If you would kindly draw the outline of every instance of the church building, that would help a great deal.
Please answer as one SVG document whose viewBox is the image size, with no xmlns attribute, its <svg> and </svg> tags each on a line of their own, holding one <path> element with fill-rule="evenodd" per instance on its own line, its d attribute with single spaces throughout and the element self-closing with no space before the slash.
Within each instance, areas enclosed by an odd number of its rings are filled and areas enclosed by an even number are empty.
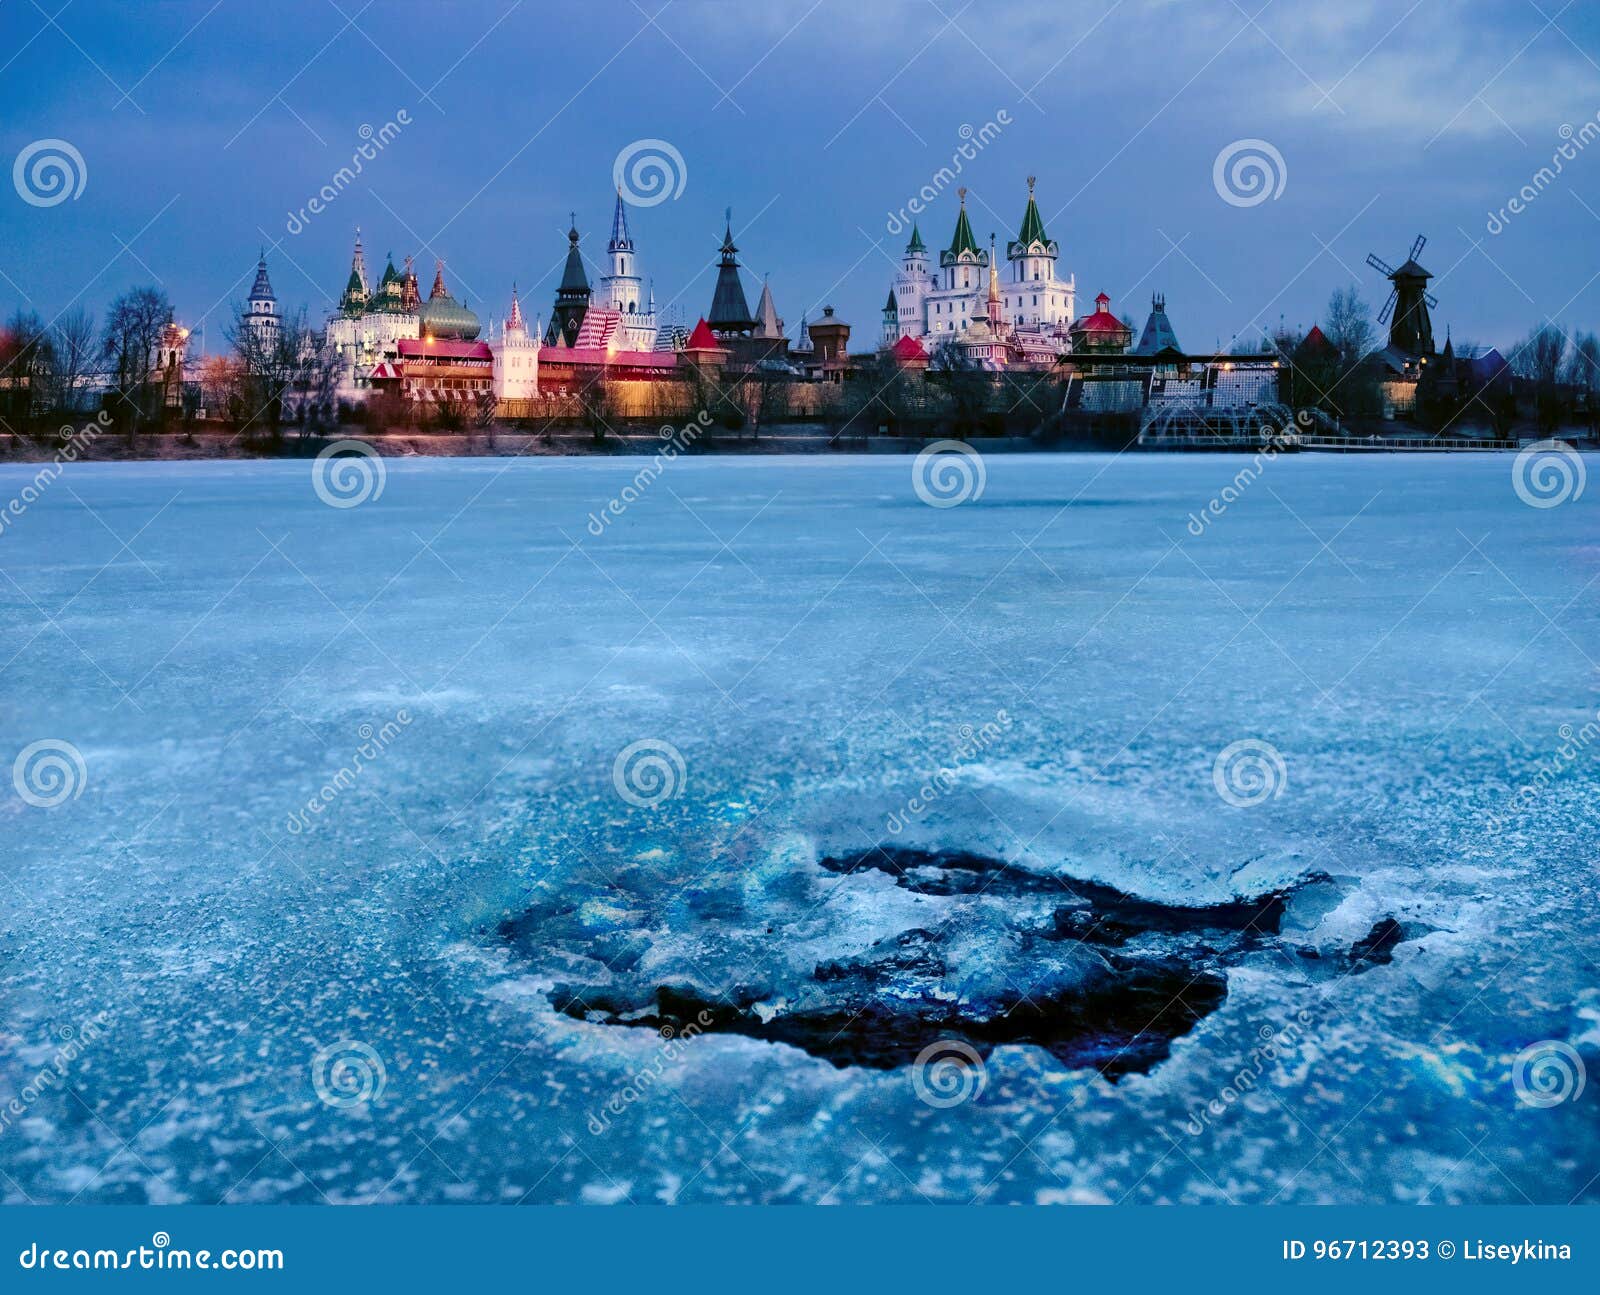
<svg viewBox="0 0 1600 1295">
<path fill-rule="evenodd" d="M 940 253 L 937 274 L 930 267 L 928 250 L 915 223 L 891 291 L 894 303 L 893 323 L 885 309 L 885 345 L 891 345 L 903 335 L 919 339 L 931 353 L 942 341 L 953 339 L 978 320 L 991 328 L 988 287 L 992 268 L 999 294 L 1000 315 L 1009 332 L 1028 349 L 1060 354 L 1067 349 L 1069 329 L 1075 317 L 1075 278 L 1059 276 L 1060 245 L 1047 234 L 1034 195 L 1034 177 L 1028 177 L 1028 199 L 1017 238 L 1006 244 L 1007 268 L 1001 274 L 993 251 L 980 248 L 966 211 L 966 188 L 959 190 L 960 208 L 950 246 Z"/>
</svg>

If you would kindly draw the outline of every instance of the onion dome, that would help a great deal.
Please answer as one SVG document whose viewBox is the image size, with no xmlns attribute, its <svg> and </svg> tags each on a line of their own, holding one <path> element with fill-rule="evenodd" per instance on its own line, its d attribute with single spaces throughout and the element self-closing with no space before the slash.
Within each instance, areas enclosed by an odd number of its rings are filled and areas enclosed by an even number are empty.
<svg viewBox="0 0 1600 1295">
<path fill-rule="evenodd" d="M 482 325 L 476 314 L 456 301 L 446 290 L 442 275 L 442 259 L 436 263 L 436 277 L 427 302 L 422 305 L 419 314 L 421 329 L 424 335 L 437 339 L 471 341 L 478 337 Z"/>
</svg>

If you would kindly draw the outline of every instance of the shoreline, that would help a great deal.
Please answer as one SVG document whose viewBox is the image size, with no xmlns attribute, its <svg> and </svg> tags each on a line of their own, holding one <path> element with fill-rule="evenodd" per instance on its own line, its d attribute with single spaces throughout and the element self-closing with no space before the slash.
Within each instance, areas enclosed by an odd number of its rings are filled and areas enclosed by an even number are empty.
<svg viewBox="0 0 1600 1295">
<path fill-rule="evenodd" d="M 0 465 L 61 462 L 159 462 L 263 460 L 313 458 L 341 440 L 359 442 L 385 458 L 570 457 L 650 458 L 661 452 L 666 442 L 660 434 L 610 434 L 598 445 L 587 432 L 543 434 L 500 429 L 453 433 L 366 433 L 353 429 L 348 433 L 324 436 L 287 435 L 271 449 L 227 432 L 144 432 L 132 440 L 118 432 L 78 440 L 76 453 L 63 454 L 63 444 L 53 436 L 28 437 L 15 434 L 0 436 Z M 759 437 L 703 435 L 682 455 L 812 456 L 826 454 L 863 455 L 913 455 L 946 438 L 935 436 L 830 436 L 824 433 L 777 434 Z M 1079 439 L 1044 440 L 1023 436 L 984 436 L 971 439 L 972 448 L 986 454 L 1042 453 L 1257 454 L 1267 447 L 1253 444 L 1137 445 L 1099 444 Z M 1422 438 L 1377 442 L 1359 439 L 1286 447 L 1278 452 L 1407 454 L 1512 453 L 1541 437 L 1529 431 L 1512 441 L 1493 443 L 1474 438 L 1435 443 Z M 1595 450 L 1595 440 L 1575 433 L 1555 436 L 1580 450 Z"/>
</svg>

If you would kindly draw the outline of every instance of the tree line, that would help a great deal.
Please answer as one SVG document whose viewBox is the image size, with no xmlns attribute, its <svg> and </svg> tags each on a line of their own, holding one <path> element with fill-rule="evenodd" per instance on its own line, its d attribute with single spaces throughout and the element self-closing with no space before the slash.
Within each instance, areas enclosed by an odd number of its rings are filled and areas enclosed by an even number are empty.
<svg viewBox="0 0 1600 1295">
<path fill-rule="evenodd" d="M 230 347 L 225 354 L 201 357 L 198 383 L 185 383 L 183 374 L 166 374 L 159 369 L 164 338 L 175 325 L 175 313 L 166 292 L 158 286 L 137 286 L 115 297 L 102 321 L 76 303 L 48 322 L 34 310 L 15 309 L 0 330 L 0 430 L 28 436 L 102 410 L 129 436 L 193 416 L 202 408 L 247 436 L 277 437 L 286 425 L 317 431 L 333 422 L 337 366 L 303 309 L 269 329 L 236 323 L 225 331 Z"/>
</svg>

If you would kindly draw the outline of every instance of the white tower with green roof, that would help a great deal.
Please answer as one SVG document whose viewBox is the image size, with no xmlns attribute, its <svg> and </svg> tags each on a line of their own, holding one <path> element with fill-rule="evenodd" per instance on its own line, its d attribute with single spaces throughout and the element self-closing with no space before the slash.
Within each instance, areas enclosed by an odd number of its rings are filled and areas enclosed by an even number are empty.
<svg viewBox="0 0 1600 1295">
<path fill-rule="evenodd" d="M 885 305 L 885 341 L 890 344 L 906 335 L 927 343 L 929 350 L 960 335 L 976 318 L 989 318 L 988 289 L 991 253 L 979 245 L 967 214 L 965 188 L 959 190 L 960 207 L 949 247 L 938 253 L 938 270 L 931 269 L 929 253 L 915 224 L 891 291 L 895 304 L 893 323 Z M 1027 203 L 1018 236 L 1005 247 L 1008 266 L 1000 277 L 1001 312 L 1006 328 L 1020 335 L 1030 355 L 1059 354 L 1068 348 L 1068 331 L 1075 316 L 1075 279 L 1058 274 L 1059 246 L 1047 233 L 1034 196 L 1034 177 L 1029 177 Z"/>
</svg>

